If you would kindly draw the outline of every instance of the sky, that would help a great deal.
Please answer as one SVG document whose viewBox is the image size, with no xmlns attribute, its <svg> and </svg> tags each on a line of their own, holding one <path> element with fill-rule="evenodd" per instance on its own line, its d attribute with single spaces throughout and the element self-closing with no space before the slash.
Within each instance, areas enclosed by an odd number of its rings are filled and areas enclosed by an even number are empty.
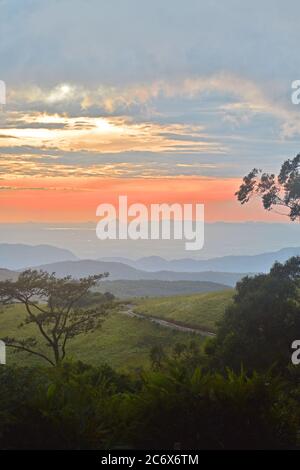
<svg viewBox="0 0 300 470">
<path fill-rule="evenodd" d="M 49 221 L 89 221 L 95 219 L 96 208 L 100 203 L 115 201 L 119 194 L 126 194 L 131 202 L 197 202 L 205 204 L 207 221 L 287 221 L 279 215 L 264 212 L 257 202 L 240 208 L 234 196 L 243 176 L 256 166 L 268 171 L 277 171 L 284 160 L 295 156 L 300 148 L 300 107 L 291 103 L 291 82 L 300 78 L 300 64 L 298 47 L 300 36 L 299 24 L 300 4 L 295 0 L 200 1 L 158 0 L 0 0 L 0 79 L 5 81 L 7 89 L 6 105 L 0 109 L 0 222 Z"/>
</svg>

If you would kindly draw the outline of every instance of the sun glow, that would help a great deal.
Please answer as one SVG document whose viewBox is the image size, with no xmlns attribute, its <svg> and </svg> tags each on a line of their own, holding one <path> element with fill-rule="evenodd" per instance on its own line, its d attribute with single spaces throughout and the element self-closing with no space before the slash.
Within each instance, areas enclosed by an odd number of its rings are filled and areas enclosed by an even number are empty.
<svg viewBox="0 0 300 470">
<path fill-rule="evenodd" d="M 104 118 L 97 118 L 95 121 L 95 125 L 97 132 L 99 132 L 105 134 L 119 134 L 123 132 L 124 132 L 124 127 L 120 126 L 121 125 L 116 125 Z"/>
<path fill-rule="evenodd" d="M 130 120 L 120 117 L 116 118 L 77 116 L 79 117 L 71 117 L 65 114 L 29 113 L 17 116 L 16 113 L 13 117 L 18 126 L 7 129 L 0 127 L 1 142 L 3 146 L 17 147 L 26 146 L 41 147 L 51 149 L 55 148 L 62 151 L 82 150 L 102 153 L 107 152 L 145 151 L 158 152 L 174 152 L 182 148 L 181 135 L 183 139 L 186 153 L 201 153 L 205 152 L 216 153 L 224 153 L 225 149 L 216 142 L 208 141 L 202 127 L 175 124 L 135 123 Z"/>
</svg>

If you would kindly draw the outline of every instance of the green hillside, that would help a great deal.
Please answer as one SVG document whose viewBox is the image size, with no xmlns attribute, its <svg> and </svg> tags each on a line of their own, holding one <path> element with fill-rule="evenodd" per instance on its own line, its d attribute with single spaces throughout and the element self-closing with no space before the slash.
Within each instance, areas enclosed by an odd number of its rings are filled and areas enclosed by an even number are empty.
<svg viewBox="0 0 300 470">
<path fill-rule="evenodd" d="M 225 309 L 232 299 L 234 290 L 225 290 L 227 291 L 205 293 L 193 295 L 146 299 L 136 300 L 134 311 L 144 315 L 161 318 L 174 321 L 181 324 L 214 332 L 216 329 L 216 322 L 221 319 Z"/>
<path fill-rule="evenodd" d="M 189 342 L 192 338 L 202 343 L 203 338 L 189 334 L 168 329 L 154 324 L 147 320 L 127 317 L 126 315 L 118 313 L 112 313 L 106 319 L 101 329 L 91 334 L 79 336 L 69 343 L 68 357 L 96 365 L 106 363 L 119 369 L 136 368 L 149 365 L 149 352 L 154 345 L 161 345 L 167 350 L 178 342 Z M 14 306 L 0 313 L 0 338 L 11 336 L 18 338 L 33 336 L 35 331 L 33 325 L 27 325 L 21 329 L 17 327 L 24 318 L 24 311 L 22 306 Z M 25 353 L 13 353 L 11 348 L 7 348 L 7 364 L 31 365 L 44 364 L 43 360 Z"/>
<path fill-rule="evenodd" d="M 101 329 L 95 332 L 77 337 L 69 343 L 68 358 L 78 359 L 93 364 L 107 363 L 112 366 L 120 369 L 135 368 L 149 365 L 149 352 L 153 346 L 160 345 L 167 350 L 179 342 L 189 342 L 192 338 L 202 343 L 205 339 L 185 332 L 175 331 L 153 323 L 145 319 L 131 318 L 123 314 L 114 312 L 107 317 Z M 167 297 L 147 299 L 136 299 L 134 310 L 145 315 L 170 320 L 186 325 L 210 331 L 215 331 L 217 322 L 221 317 L 226 306 L 231 300 L 233 293 L 232 289 L 225 291 L 199 294 L 194 295 Z M 31 324 L 21 328 L 17 327 L 24 318 L 24 311 L 22 306 L 18 305 L 6 309 L 0 313 L 0 338 L 11 336 L 18 338 L 34 336 L 35 330 Z M 8 347 L 7 364 L 17 363 L 21 365 L 43 364 L 42 360 L 24 353 L 15 354 Z"/>
<path fill-rule="evenodd" d="M 222 291 L 226 289 L 230 289 L 230 287 L 223 284 L 203 281 L 173 281 L 151 280 L 117 280 L 113 281 L 107 280 L 101 283 L 97 288 L 98 291 L 104 293 L 108 290 L 110 292 L 120 299 L 128 299 L 136 297 L 166 297 L 182 295 L 187 295 L 199 293 Z"/>
</svg>

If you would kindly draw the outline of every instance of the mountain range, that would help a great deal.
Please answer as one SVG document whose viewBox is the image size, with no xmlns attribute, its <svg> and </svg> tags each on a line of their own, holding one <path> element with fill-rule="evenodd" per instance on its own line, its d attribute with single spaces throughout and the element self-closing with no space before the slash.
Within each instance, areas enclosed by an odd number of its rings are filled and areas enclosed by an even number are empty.
<svg viewBox="0 0 300 470">
<path fill-rule="evenodd" d="M 54 272 L 59 277 L 70 275 L 76 278 L 107 272 L 110 274 L 108 280 L 134 280 L 179 281 L 201 281 L 212 282 L 229 286 L 234 286 L 238 280 L 245 276 L 245 273 L 232 273 L 207 271 L 201 272 L 187 272 L 161 271 L 153 272 L 140 270 L 119 262 L 108 262 L 92 260 L 82 260 L 78 261 L 64 261 L 42 265 L 37 268 L 50 273 Z"/>
<path fill-rule="evenodd" d="M 263 253 L 255 255 L 231 255 L 206 259 L 186 258 L 173 259 L 169 260 L 158 256 L 149 256 L 140 258 L 136 260 L 124 257 L 103 257 L 97 260 L 90 260 L 107 263 L 120 263 L 121 273 L 124 268 L 123 265 L 142 271 L 151 272 L 166 271 L 192 273 L 210 271 L 236 273 L 252 272 L 253 273 L 270 271 L 269 270 L 275 261 L 284 262 L 292 256 L 300 255 L 300 247 L 289 247 L 276 251 Z M 80 260 L 72 251 L 46 244 L 40 245 L 31 245 L 2 243 L 0 246 L 0 267 L 13 270 L 19 270 L 28 267 L 34 267 L 54 263 L 74 261 L 82 261 L 87 262 L 87 260 Z"/>
<path fill-rule="evenodd" d="M 127 284 L 127 288 L 131 291 L 140 289 L 141 295 L 150 295 L 163 290 L 155 283 L 165 283 L 166 292 L 176 292 L 176 285 L 172 285 L 166 283 L 185 281 L 189 283 L 188 291 L 192 293 L 197 289 L 213 289 L 213 290 L 229 286 L 235 286 L 236 282 L 247 274 L 262 272 L 267 272 L 276 260 L 282 262 L 293 256 L 300 254 L 300 248 L 285 248 L 275 252 L 264 253 L 256 255 L 234 255 L 201 260 L 186 258 L 170 260 L 155 256 L 145 257 L 135 260 L 127 258 L 102 258 L 101 260 L 79 259 L 69 250 L 46 245 L 0 244 L 0 280 L 17 277 L 16 271 L 21 271 L 28 267 L 38 268 L 51 273 L 55 272 L 59 277 L 70 275 L 76 278 L 107 272 L 111 275 L 106 282 L 118 281 L 118 290 L 124 292 L 124 286 L 120 286 L 120 281 L 132 281 L 141 283 L 134 289 L 132 285 Z M 197 286 L 191 283 L 202 283 Z M 149 281 L 146 289 L 145 281 Z M 214 284 L 209 286 L 204 283 Z"/>
<path fill-rule="evenodd" d="M 235 255 L 219 257 L 204 260 L 200 260 L 188 258 L 169 260 L 157 256 L 145 257 L 135 260 L 120 257 L 116 258 L 101 258 L 101 261 L 110 262 L 119 262 L 135 268 L 151 272 L 163 270 L 181 272 L 193 272 L 216 271 L 236 273 L 237 272 L 268 272 L 275 261 L 284 262 L 292 256 L 300 255 L 300 247 L 295 248 L 285 248 L 275 252 L 264 253 L 256 255 Z"/>
<path fill-rule="evenodd" d="M 13 270 L 19 270 L 28 267 L 33 267 L 41 264 L 45 264 L 63 260 L 79 260 L 71 251 L 53 246 L 49 245 L 38 245 L 12 244 L 4 243 L 0 245 L 0 267 Z"/>
</svg>

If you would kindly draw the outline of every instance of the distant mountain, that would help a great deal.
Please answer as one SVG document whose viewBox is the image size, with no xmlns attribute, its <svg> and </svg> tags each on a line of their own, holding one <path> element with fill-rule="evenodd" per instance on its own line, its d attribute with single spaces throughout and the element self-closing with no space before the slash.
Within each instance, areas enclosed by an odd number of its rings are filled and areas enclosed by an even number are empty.
<svg viewBox="0 0 300 470">
<path fill-rule="evenodd" d="M 146 274 L 152 279 L 168 281 L 178 281 L 182 280 L 191 281 L 204 281 L 225 284 L 234 287 L 239 280 L 243 277 L 247 275 L 247 273 L 232 273 L 208 271 L 198 272 L 182 272 L 162 271 L 150 273 L 143 272 Z"/>
<path fill-rule="evenodd" d="M 106 280 L 99 285 L 99 291 L 104 293 L 108 291 L 112 293 L 117 297 L 121 298 L 144 297 L 157 297 L 209 292 L 221 291 L 230 288 L 230 286 L 216 282 L 198 281 L 171 281 L 144 279 L 141 280 L 136 279 L 132 280 Z M 96 262 L 84 262 L 84 271 L 82 268 L 82 262 L 73 263 L 63 262 L 42 266 L 40 267 L 52 273 L 55 268 L 58 276 L 65 275 L 70 273 L 75 277 L 79 277 L 93 273 L 105 272 L 101 268 L 110 268 L 110 271 L 122 273 L 122 276 L 133 276 L 137 275 L 138 271 L 130 271 L 127 266 L 123 267 L 110 262 L 109 266 L 100 266 L 93 264 Z M 0 268 L 0 281 L 11 279 L 16 280 L 20 272 Z"/>
<path fill-rule="evenodd" d="M 139 259 L 135 260 L 130 259 L 125 257 L 103 257 L 98 261 L 111 262 L 117 262 L 122 263 L 135 268 L 135 269 L 139 269 L 147 271 L 151 271 L 169 270 L 174 270 L 176 269 L 171 269 L 172 261 L 169 261 L 159 256 L 149 256 L 147 257 L 143 257 Z M 191 261 L 187 259 L 186 261 Z"/>
<path fill-rule="evenodd" d="M 292 256 L 300 255 L 300 248 L 285 248 L 275 252 L 263 253 L 258 255 L 230 256 L 200 260 L 186 258 L 173 260 L 168 260 L 155 256 L 146 257 L 135 260 L 120 257 L 116 258 L 105 258 L 101 260 L 79 260 L 71 251 L 48 245 L 39 245 L 35 246 L 19 244 L 0 244 L 0 266 L 9 270 L 22 270 L 27 267 L 39 267 L 50 272 L 56 272 L 58 276 L 71 275 L 75 277 L 80 277 L 98 273 L 110 272 L 109 280 L 127 280 L 182 281 L 212 282 L 229 286 L 233 286 L 247 273 L 268 272 L 275 261 L 284 262 Z M 3 277 L 0 269 L 0 279 L 10 273 L 2 270 Z"/>
<path fill-rule="evenodd" d="M 117 280 L 113 281 L 106 281 L 99 284 L 99 291 L 103 293 L 110 292 L 119 298 L 126 299 L 136 297 L 158 297 L 182 295 L 220 291 L 227 290 L 229 286 L 212 282 L 200 281 L 167 281 L 145 280 Z"/>
<path fill-rule="evenodd" d="M 71 275 L 76 278 L 108 272 L 110 273 L 110 280 L 123 279 L 127 279 L 136 280 L 141 279 L 142 272 L 125 264 L 110 262 L 102 262 L 94 260 L 81 260 L 79 261 L 64 261 L 38 266 L 38 268 L 49 272 L 55 272 L 57 276 L 61 277 L 64 276 Z"/>
<path fill-rule="evenodd" d="M 0 267 L 0 281 L 9 280 L 16 280 L 19 274 L 19 273 L 6 269 L 1 269 Z"/>
<path fill-rule="evenodd" d="M 109 280 L 144 280 L 179 281 L 183 280 L 188 281 L 202 281 L 213 282 L 229 286 L 233 286 L 246 274 L 240 273 L 204 272 L 174 272 L 170 271 L 148 272 L 136 269 L 123 263 L 113 262 L 107 262 L 91 260 L 81 260 L 79 261 L 65 261 L 42 265 L 37 267 L 48 272 L 55 272 L 60 277 L 70 275 L 76 278 L 107 272 L 110 272 Z"/>
<path fill-rule="evenodd" d="M 22 244 L 0 244 L 0 267 L 16 270 L 31 266 L 32 267 L 42 264 L 51 263 L 64 260 L 76 260 L 78 259 L 70 250 L 58 248 L 50 245 L 38 245 L 34 246 Z"/>
<path fill-rule="evenodd" d="M 238 272 L 268 272 L 275 261 L 284 262 L 292 256 L 300 255 L 300 247 L 295 248 L 285 248 L 275 252 L 264 253 L 256 255 L 236 255 L 213 258 L 205 260 L 199 260 L 184 258 L 170 261 L 160 257 L 154 256 L 141 258 L 135 261 L 127 258 L 111 258 L 108 260 L 125 263 L 134 268 L 152 272 L 164 270 L 180 272 L 193 272 L 214 271 L 229 272 L 233 273 Z M 108 258 L 102 258 L 104 261 Z"/>
</svg>

